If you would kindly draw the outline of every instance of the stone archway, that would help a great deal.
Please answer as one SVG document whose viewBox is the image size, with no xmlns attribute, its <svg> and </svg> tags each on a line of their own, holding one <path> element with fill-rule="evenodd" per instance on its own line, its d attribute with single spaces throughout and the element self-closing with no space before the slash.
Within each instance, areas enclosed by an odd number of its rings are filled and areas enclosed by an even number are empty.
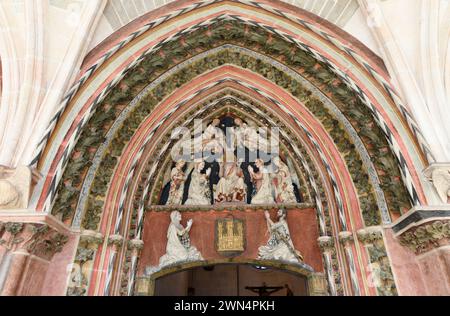
<svg viewBox="0 0 450 316">
<path fill-rule="evenodd" d="M 177 264 L 163 269 L 149 276 L 138 278 L 137 282 L 135 296 L 151 296 L 155 295 L 155 288 L 157 280 L 171 275 L 201 267 L 208 267 L 224 265 L 230 265 L 237 266 L 239 265 L 265 267 L 292 274 L 298 277 L 306 279 L 307 288 L 306 291 L 309 296 L 328 296 L 328 286 L 325 275 L 321 273 L 316 273 L 305 266 L 276 261 L 237 259 L 222 259 L 220 260 L 212 260 L 196 262 L 190 262 Z"/>
<path fill-rule="evenodd" d="M 356 231 L 369 226 L 387 224 L 416 204 L 426 203 L 423 187 L 415 166 L 425 164 L 427 149 L 407 126 L 414 124 L 394 95 L 383 69 L 369 52 L 355 45 L 351 51 L 341 33 L 335 34 L 327 27 L 322 34 L 314 29 L 323 25 L 300 12 L 296 12 L 302 23 L 288 15 L 265 8 L 252 9 L 253 4 L 218 0 L 215 4 L 201 3 L 201 11 L 198 7 L 174 11 L 174 15 L 182 25 L 174 29 L 170 17 L 145 25 L 135 25 L 137 30 L 88 68 L 70 92 L 37 151 L 36 160 L 45 176 L 35 190 L 33 202 L 38 210 L 52 213 L 74 228 L 84 230 L 78 250 L 79 255 L 86 249 L 92 250 L 91 258 L 76 255 L 95 268 L 86 274 L 85 292 L 89 295 L 131 295 L 134 284 L 142 241 L 142 224 L 149 209 L 155 206 L 152 194 L 157 192 L 161 177 L 153 177 L 149 171 L 158 169 L 155 158 L 165 159 L 164 150 L 171 146 L 166 137 L 171 121 L 182 124 L 183 117 L 200 115 L 199 106 L 206 104 L 208 92 L 225 92 L 231 88 L 250 100 L 250 106 L 268 117 L 271 110 L 280 109 L 270 122 L 286 124 L 286 135 L 298 138 L 306 153 L 293 150 L 293 157 L 302 162 L 304 174 L 317 213 L 327 277 L 334 280 L 333 295 L 373 295 L 381 293 L 396 294 L 395 287 L 384 247 L 380 246 L 381 256 L 371 256 L 356 237 Z M 383 271 L 388 276 L 380 289 L 369 288 L 366 276 L 370 261 L 383 261 Z M 295 77 L 302 77 L 317 89 L 316 94 L 306 91 Z M 203 15 L 193 25 L 189 16 L 198 9 Z M 164 36 L 156 39 L 154 29 L 164 25 Z M 371 183 L 358 170 L 370 169 Z M 295 27 L 298 35 L 289 31 L 285 25 Z M 388 196 L 388 210 L 383 202 L 383 195 Z M 322 101 L 327 100 L 334 106 L 326 107 Z M 91 235 L 101 235 L 92 243 Z"/>
</svg>

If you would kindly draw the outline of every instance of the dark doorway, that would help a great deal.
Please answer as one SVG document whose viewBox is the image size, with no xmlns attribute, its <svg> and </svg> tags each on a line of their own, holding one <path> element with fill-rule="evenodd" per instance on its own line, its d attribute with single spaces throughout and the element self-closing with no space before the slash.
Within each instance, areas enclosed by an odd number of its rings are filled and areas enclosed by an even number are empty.
<svg viewBox="0 0 450 316">
<path fill-rule="evenodd" d="M 307 296 L 307 279 L 300 275 L 284 270 L 240 264 L 242 265 L 219 265 L 196 268 L 176 273 L 156 279 L 155 290 L 155 296 L 261 296 Z"/>
</svg>

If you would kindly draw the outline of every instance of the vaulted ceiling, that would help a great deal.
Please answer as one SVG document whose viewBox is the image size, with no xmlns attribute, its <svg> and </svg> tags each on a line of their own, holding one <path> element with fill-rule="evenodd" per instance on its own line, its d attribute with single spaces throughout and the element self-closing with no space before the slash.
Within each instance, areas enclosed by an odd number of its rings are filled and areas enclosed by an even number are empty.
<svg viewBox="0 0 450 316">
<path fill-rule="evenodd" d="M 174 1 L 172 0 L 109 0 L 104 13 L 104 18 L 114 31 L 116 30 L 142 15 L 146 13 Z M 283 1 L 306 10 L 318 15 L 341 27 L 343 27 L 353 15 L 355 13 L 359 6 L 356 0 L 287 0 Z"/>
</svg>

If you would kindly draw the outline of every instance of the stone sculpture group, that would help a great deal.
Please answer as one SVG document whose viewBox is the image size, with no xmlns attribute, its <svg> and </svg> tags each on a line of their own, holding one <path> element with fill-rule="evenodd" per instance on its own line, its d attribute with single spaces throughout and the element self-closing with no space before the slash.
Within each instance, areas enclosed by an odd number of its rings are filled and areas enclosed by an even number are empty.
<svg viewBox="0 0 450 316">
<path fill-rule="evenodd" d="M 202 261 L 203 257 L 196 247 L 192 245 L 189 234 L 193 224 L 193 220 L 189 219 L 185 228 L 181 223 L 182 217 L 180 211 L 173 211 L 170 215 L 170 222 L 167 234 L 167 238 L 166 253 L 160 258 L 158 266 L 148 267 L 145 274 L 150 275 L 168 266 L 185 262 Z M 293 263 L 299 263 L 303 262 L 303 258 L 299 251 L 295 249 L 290 234 L 288 225 L 286 219 L 286 211 L 281 209 L 277 212 L 278 218 L 278 222 L 272 221 L 268 211 L 265 212 L 265 217 L 267 222 L 267 226 L 270 237 L 266 245 L 259 248 L 258 260 L 272 260 L 285 261 Z"/>
</svg>

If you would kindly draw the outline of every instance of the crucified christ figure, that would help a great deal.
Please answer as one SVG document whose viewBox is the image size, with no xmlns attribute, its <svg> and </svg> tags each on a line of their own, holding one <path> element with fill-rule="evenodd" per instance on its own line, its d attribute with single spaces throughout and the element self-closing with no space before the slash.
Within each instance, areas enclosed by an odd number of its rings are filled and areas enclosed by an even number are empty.
<svg viewBox="0 0 450 316">
<path fill-rule="evenodd" d="M 281 290 L 285 288 L 283 287 L 268 287 L 265 282 L 261 287 L 250 287 L 248 286 L 244 288 L 259 295 L 260 296 L 268 296 Z"/>
</svg>

